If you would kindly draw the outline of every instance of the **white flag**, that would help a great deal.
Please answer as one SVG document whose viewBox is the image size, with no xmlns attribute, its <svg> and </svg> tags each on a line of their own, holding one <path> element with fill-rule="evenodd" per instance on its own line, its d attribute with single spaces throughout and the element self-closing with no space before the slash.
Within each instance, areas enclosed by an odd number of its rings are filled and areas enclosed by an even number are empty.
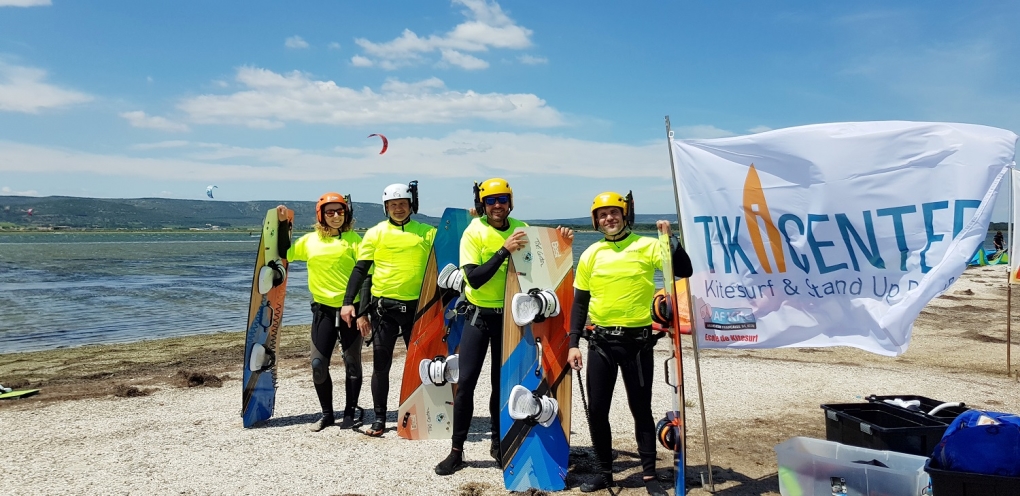
<svg viewBox="0 0 1020 496">
<path fill-rule="evenodd" d="M 812 125 L 725 139 L 673 141 L 686 247 L 696 268 L 689 285 L 695 300 L 695 330 L 701 346 L 762 348 L 850 346 L 893 357 L 906 351 L 913 322 L 929 300 L 952 285 L 986 234 L 997 189 L 1014 159 L 1017 135 L 1003 129 L 963 124 L 892 122 L 866 122 Z"/>
</svg>

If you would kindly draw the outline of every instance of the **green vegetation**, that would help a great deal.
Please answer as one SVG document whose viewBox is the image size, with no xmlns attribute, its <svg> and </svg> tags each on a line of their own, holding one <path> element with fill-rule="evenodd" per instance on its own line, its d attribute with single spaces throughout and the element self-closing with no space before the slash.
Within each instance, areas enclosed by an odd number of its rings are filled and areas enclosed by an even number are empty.
<svg viewBox="0 0 1020 496">
<path fill-rule="evenodd" d="M 96 198 L 0 196 L 0 226 L 4 231 L 19 230 L 89 230 L 118 231 L 130 230 L 189 231 L 259 231 L 266 212 L 282 202 L 276 201 L 233 202 L 212 200 L 182 200 L 155 198 L 127 199 L 100 199 Z M 380 204 L 354 202 L 354 211 L 357 228 L 363 229 L 384 220 L 383 210 Z M 295 223 L 299 230 L 308 229 L 315 221 L 315 202 L 283 202 L 295 212 Z M 415 216 L 417 220 L 435 225 L 439 219 L 419 214 Z"/>
</svg>

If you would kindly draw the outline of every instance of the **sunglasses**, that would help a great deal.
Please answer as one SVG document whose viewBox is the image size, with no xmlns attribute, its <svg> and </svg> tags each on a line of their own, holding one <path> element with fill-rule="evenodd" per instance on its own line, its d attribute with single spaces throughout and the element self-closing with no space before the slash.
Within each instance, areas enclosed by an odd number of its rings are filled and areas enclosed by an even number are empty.
<svg viewBox="0 0 1020 496">
<path fill-rule="evenodd" d="M 325 216 L 330 217 L 344 215 L 345 213 L 344 209 L 340 208 L 342 209 L 325 210 L 324 213 Z"/>
<path fill-rule="evenodd" d="M 485 204 L 491 206 L 497 204 L 497 203 L 502 204 L 508 204 L 510 200 L 510 195 L 498 195 L 494 196 L 485 197 L 483 200 Z"/>
</svg>

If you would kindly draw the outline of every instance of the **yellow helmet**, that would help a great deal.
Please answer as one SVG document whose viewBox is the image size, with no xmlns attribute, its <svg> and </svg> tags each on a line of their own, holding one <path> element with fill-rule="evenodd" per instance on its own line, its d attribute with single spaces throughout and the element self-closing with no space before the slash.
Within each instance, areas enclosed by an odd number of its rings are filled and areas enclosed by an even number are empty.
<svg viewBox="0 0 1020 496">
<path fill-rule="evenodd" d="M 625 196 L 615 192 L 603 192 L 596 196 L 592 202 L 591 213 L 592 225 L 595 230 L 599 229 L 595 213 L 597 209 L 605 207 L 617 207 L 621 209 L 625 224 L 625 228 L 633 225 L 634 214 L 633 213 L 633 199 L 631 191 Z"/>
<path fill-rule="evenodd" d="M 485 213 L 483 199 L 489 196 L 502 195 L 504 194 L 510 197 L 508 207 L 508 211 L 513 209 L 513 194 L 512 189 L 506 180 L 501 178 L 492 178 L 479 183 L 475 183 L 474 188 L 474 201 L 476 210 L 481 216 Z"/>
</svg>

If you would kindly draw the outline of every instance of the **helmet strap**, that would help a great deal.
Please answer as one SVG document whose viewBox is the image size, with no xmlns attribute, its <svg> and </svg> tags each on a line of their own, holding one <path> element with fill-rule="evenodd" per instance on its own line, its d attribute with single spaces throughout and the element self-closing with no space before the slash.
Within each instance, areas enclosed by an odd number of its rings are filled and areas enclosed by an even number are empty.
<svg viewBox="0 0 1020 496">
<path fill-rule="evenodd" d="M 408 215 L 407 219 L 406 217 L 402 222 L 395 221 L 392 217 L 388 216 L 387 218 L 389 222 L 393 225 L 398 226 L 403 226 L 410 222 L 412 216 Z"/>
<path fill-rule="evenodd" d="M 412 214 L 418 213 L 419 202 L 418 201 L 418 180 L 413 180 L 408 185 L 408 190 L 411 195 L 411 198 L 409 204 Z"/>
<path fill-rule="evenodd" d="M 475 182 L 473 188 L 475 209 L 479 216 L 486 215 L 485 210 L 485 206 L 480 197 L 480 190 L 479 183 Z"/>
<path fill-rule="evenodd" d="M 499 225 L 493 224 L 491 219 L 486 215 L 486 222 L 492 227 L 500 231 L 505 231 L 509 227 L 509 223 L 508 218 L 504 217 L 503 222 Z"/>
<path fill-rule="evenodd" d="M 604 230 L 600 229 L 603 232 L 605 240 L 609 242 L 616 242 L 624 239 L 631 234 L 631 230 L 629 225 L 624 225 L 626 226 L 614 235 L 607 234 Z"/>
</svg>

